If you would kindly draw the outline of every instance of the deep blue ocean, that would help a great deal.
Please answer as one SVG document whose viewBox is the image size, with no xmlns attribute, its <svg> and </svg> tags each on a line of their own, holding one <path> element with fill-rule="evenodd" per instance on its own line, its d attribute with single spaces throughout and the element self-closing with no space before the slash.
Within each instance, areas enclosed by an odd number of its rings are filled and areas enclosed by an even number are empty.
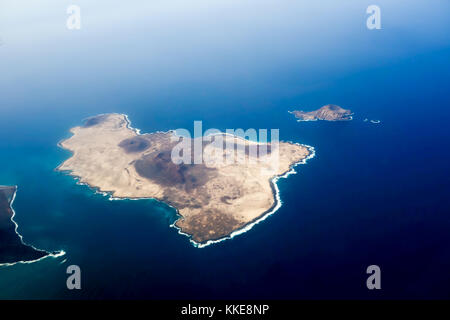
<svg viewBox="0 0 450 320">
<path fill-rule="evenodd" d="M 324 10 L 333 28 L 324 25 L 318 8 L 303 9 L 282 0 L 283 6 L 252 11 L 247 30 L 241 29 L 246 6 L 237 16 L 226 6 L 224 15 L 214 11 L 198 20 L 176 15 L 186 33 L 181 35 L 166 26 L 175 18 L 161 8 L 161 20 L 128 20 L 120 27 L 89 24 L 90 13 L 83 28 L 76 34 L 63 29 L 54 34 L 38 21 L 36 29 L 5 29 L 0 50 L 2 73 L 0 80 L 0 185 L 19 185 L 14 206 L 19 231 L 25 242 L 46 250 L 65 250 L 66 256 L 0 268 L 0 299 L 202 298 L 281 298 L 450 298 L 450 127 L 450 28 L 441 11 L 450 5 L 439 1 L 425 11 L 416 1 L 413 10 L 386 3 L 382 30 L 370 31 L 365 28 L 365 5 L 348 4 L 341 16 Z M 297 168 L 298 173 L 278 182 L 283 205 L 275 214 L 234 239 L 198 249 L 169 225 L 176 219 L 174 210 L 153 200 L 111 201 L 54 169 L 71 155 L 57 146 L 85 117 L 108 112 L 127 113 L 134 127 L 144 132 L 182 128 L 193 130 L 193 121 L 202 119 L 204 128 L 280 128 L 280 139 L 312 145 L 317 156 Z M 313 110 L 331 102 L 356 112 L 353 122 L 297 122 L 287 111 L 295 109 Z M 366 267 L 373 264 L 380 265 L 382 290 L 369 291 L 366 287 Z M 66 266 L 79 265 L 82 272 L 82 290 L 66 289 Z M 302 14 L 309 16 L 313 11 L 319 17 L 300 29 Z M 337 18 L 345 18 L 346 24 L 338 25 Z M 230 23 L 229 33 L 222 31 L 226 23 Z M 382 123 L 364 122 L 365 117 Z M 418 25 L 408 25 L 412 18 Z M 200 25 L 211 22 L 207 29 Z"/>
</svg>

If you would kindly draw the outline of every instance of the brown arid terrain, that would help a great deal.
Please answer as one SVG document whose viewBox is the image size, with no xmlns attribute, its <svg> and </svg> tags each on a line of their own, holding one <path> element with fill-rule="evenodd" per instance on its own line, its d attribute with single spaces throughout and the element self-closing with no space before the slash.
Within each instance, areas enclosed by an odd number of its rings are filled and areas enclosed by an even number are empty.
<svg viewBox="0 0 450 320">
<path fill-rule="evenodd" d="M 176 135 L 174 131 L 140 134 L 130 126 L 126 115 L 118 114 L 106 114 L 87 119 L 84 125 L 71 129 L 72 137 L 59 143 L 60 147 L 72 151 L 72 156 L 57 168 L 61 171 L 65 171 L 78 178 L 80 183 L 86 184 L 114 198 L 153 198 L 164 202 L 175 208 L 181 217 L 174 224 L 183 233 L 189 235 L 195 244 L 202 245 L 224 238 L 258 220 L 276 206 L 277 202 L 273 179 L 283 175 L 291 170 L 294 165 L 303 162 L 313 155 L 313 149 L 307 146 L 285 142 L 277 144 L 263 144 L 227 134 L 217 134 L 211 139 L 202 140 L 203 159 L 210 159 L 199 164 L 179 163 L 173 160 L 172 153 L 181 142 L 195 144 L 195 139 Z M 240 156 L 241 161 L 222 161 L 229 149 L 219 149 L 215 139 L 241 147 L 230 152 L 236 156 Z M 242 150 L 242 154 L 238 155 L 236 150 Z M 257 150 L 256 155 L 248 150 Z M 267 152 L 260 152 L 263 147 Z"/>
<path fill-rule="evenodd" d="M 295 110 L 288 112 L 295 116 L 299 121 L 313 121 L 318 120 L 335 121 L 339 121 L 352 120 L 352 114 L 353 114 L 350 110 L 344 109 L 340 107 L 335 105 L 330 104 L 322 107 L 317 110 L 308 112 Z"/>
</svg>

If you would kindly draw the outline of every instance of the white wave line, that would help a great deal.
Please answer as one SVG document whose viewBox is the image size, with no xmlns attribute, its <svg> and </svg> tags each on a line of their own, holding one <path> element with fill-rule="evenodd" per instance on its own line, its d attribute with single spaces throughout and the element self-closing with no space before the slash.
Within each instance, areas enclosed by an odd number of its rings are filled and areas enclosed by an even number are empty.
<svg viewBox="0 0 450 320">
<path fill-rule="evenodd" d="M 15 211 L 13 205 L 18 190 L 18 186 L 14 186 L 15 190 L 13 194 L 13 196 L 10 203 L 10 207 L 13 213 L 10 220 L 14 223 L 15 227 L 15 232 L 20 239 L 21 243 L 26 246 L 33 248 L 34 250 L 47 253 L 46 255 L 40 258 L 33 260 L 22 260 L 14 262 L 0 264 L 0 267 L 5 266 L 11 266 L 17 264 L 28 264 L 32 263 L 37 262 L 45 258 L 50 257 L 56 258 L 65 255 L 65 251 L 63 250 L 52 253 L 45 250 L 39 249 L 35 247 L 32 245 L 25 243 L 21 234 L 17 231 L 18 229 L 18 224 L 14 221 Z"/>
<path fill-rule="evenodd" d="M 293 164 L 287 172 L 279 176 L 273 177 L 270 181 L 275 191 L 276 204 L 272 209 L 255 220 L 247 224 L 243 227 L 222 238 L 214 240 L 209 240 L 204 243 L 199 243 L 193 240 L 192 239 L 192 235 L 182 232 L 180 228 L 176 226 L 176 222 L 183 217 L 179 213 L 178 209 L 159 199 L 152 197 L 133 198 L 121 197 L 113 197 L 113 191 L 100 191 L 98 187 L 92 186 L 87 183 L 81 181 L 81 177 L 74 175 L 69 172 L 69 174 L 76 179 L 78 185 L 84 185 L 89 187 L 96 194 L 100 194 L 108 198 L 109 201 L 124 200 L 155 200 L 158 202 L 163 203 L 171 208 L 173 208 L 180 217 L 169 226 L 177 229 L 178 233 L 182 235 L 187 236 L 194 247 L 201 248 L 233 238 L 250 230 L 257 224 L 266 219 L 277 211 L 281 207 L 282 203 L 278 186 L 276 182 L 282 178 L 286 178 L 290 175 L 298 172 L 293 168 L 300 164 L 306 164 L 307 160 L 311 159 L 315 157 L 315 150 L 312 146 L 286 141 L 289 143 L 305 147 L 311 152 L 307 157 Z M 127 123 L 127 127 L 135 132 L 139 135 L 141 135 L 140 130 L 132 127 L 127 114 L 113 113 L 116 114 L 123 115 L 125 118 Z M 167 132 L 155 131 L 158 133 L 171 133 L 176 135 L 175 130 L 168 130 Z M 222 134 L 234 136 L 225 132 L 215 134 Z"/>
<path fill-rule="evenodd" d="M 305 164 L 307 160 L 311 159 L 315 157 L 315 151 L 314 147 L 297 143 L 292 143 L 294 144 L 303 146 L 309 148 L 307 149 L 311 152 L 309 156 L 294 164 L 290 168 L 287 172 L 282 175 L 271 178 L 271 182 L 275 190 L 275 194 L 276 204 L 271 210 L 264 214 L 260 217 L 241 228 L 232 232 L 231 234 L 222 238 L 214 240 L 209 240 L 204 243 L 199 243 L 193 240 L 192 241 L 192 236 L 181 231 L 181 229 L 175 225 L 177 221 L 176 221 L 170 226 L 177 229 L 179 234 L 184 235 L 190 238 L 190 242 L 197 248 L 203 248 L 213 244 L 232 239 L 236 236 L 244 233 L 250 230 L 257 224 L 266 219 L 277 211 L 282 205 L 282 201 L 280 195 L 280 191 L 277 184 L 277 181 L 282 178 L 286 178 L 290 175 L 298 172 L 293 168 L 300 164 Z"/>
</svg>

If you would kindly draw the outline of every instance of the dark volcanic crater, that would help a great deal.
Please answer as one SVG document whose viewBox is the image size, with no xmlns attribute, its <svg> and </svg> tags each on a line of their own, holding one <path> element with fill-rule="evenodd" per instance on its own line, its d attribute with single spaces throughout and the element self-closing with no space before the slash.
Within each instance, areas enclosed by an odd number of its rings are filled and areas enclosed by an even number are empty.
<svg viewBox="0 0 450 320">
<path fill-rule="evenodd" d="M 153 180 L 157 183 L 166 186 L 172 187 L 176 186 L 184 189 L 188 192 L 205 184 L 210 179 L 216 175 L 216 169 L 210 168 L 203 164 L 176 164 L 172 162 L 170 150 L 159 152 L 154 152 L 145 156 L 134 163 L 137 173 L 143 177 Z"/>
<path fill-rule="evenodd" d="M 147 139 L 143 137 L 139 136 L 131 138 L 127 139 L 126 139 L 120 142 L 119 145 L 122 149 L 123 148 L 126 153 L 132 153 L 141 152 L 147 150 L 151 145 L 150 141 Z"/>
<path fill-rule="evenodd" d="M 106 120 L 108 117 L 108 115 L 100 115 L 96 116 L 85 119 L 84 124 L 83 126 L 87 128 L 87 127 L 91 127 L 99 124 Z"/>
</svg>

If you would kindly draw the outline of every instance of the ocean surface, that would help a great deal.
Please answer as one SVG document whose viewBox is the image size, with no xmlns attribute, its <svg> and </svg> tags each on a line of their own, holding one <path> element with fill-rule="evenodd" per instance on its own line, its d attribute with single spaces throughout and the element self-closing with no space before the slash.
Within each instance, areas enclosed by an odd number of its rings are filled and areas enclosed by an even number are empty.
<svg viewBox="0 0 450 320">
<path fill-rule="evenodd" d="M 450 148 L 450 94 L 450 25 L 444 14 L 450 6 L 446 1 L 383 3 L 383 29 L 371 31 L 365 27 L 365 1 L 348 1 L 344 9 L 286 2 L 263 1 L 259 8 L 254 1 L 224 3 L 217 9 L 198 7 L 185 11 L 158 7 L 158 20 L 142 17 L 131 19 L 136 12 L 125 12 L 122 20 L 108 10 L 113 23 L 108 28 L 87 13 L 83 27 L 78 33 L 64 30 L 65 5 L 47 10 L 46 22 L 31 19 L 10 1 L 8 9 L 36 27 L 18 26 L 6 19 L 0 50 L 0 100 L 0 185 L 18 185 L 14 208 L 19 231 L 25 242 L 49 251 L 65 250 L 65 256 L 0 268 L 0 299 L 203 298 L 265 298 L 284 299 L 307 298 L 450 298 Z M 278 182 L 283 204 L 275 214 L 233 239 L 198 249 L 170 226 L 176 218 L 174 209 L 154 200 L 112 201 L 54 169 L 71 155 L 56 144 L 71 135 L 68 130 L 89 116 L 109 112 L 123 112 L 142 133 L 181 128 L 192 130 L 194 120 L 203 120 L 203 129 L 279 128 L 281 139 L 314 146 L 317 156 L 295 169 L 298 173 Z M 288 111 L 295 109 L 313 110 L 331 102 L 356 112 L 353 122 L 297 122 Z M 66 268 L 73 264 L 81 266 L 82 290 L 66 289 Z M 381 268 L 381 290 L 366 289 L 366 268 L 373 263 Z"/>
</svg>

